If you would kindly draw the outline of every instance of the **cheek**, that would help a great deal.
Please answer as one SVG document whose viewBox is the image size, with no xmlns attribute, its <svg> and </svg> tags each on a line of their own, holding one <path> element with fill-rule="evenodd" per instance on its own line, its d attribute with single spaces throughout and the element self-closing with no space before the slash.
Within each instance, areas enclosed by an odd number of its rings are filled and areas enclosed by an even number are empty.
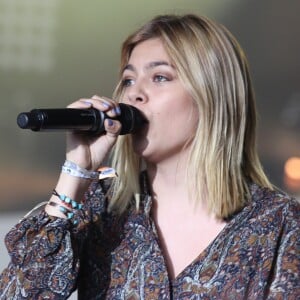
<svg viewBox="0 0 300 300">
<path fill-rule="evenodd" d="M 176 139 L 176 136 L 180 136 L 180 139 L 185 140 L 187 140 L 194 136 L 195 134 L 198 122 L 198 115 L 195 109 L 193 106 L 183 106 L 178 109 L 178 110 L 173 112 L 173 115 L 169 114 L 168 119 L 166 126 L 168 126 L 172 132 L 172 136 Z"/>
<path fill-rule="evenodd" d="M 175 105 L 171 105 L 169 106 L 165 115 L 166 120 L 169 120 L 170 124 L 178 124 L 178 126 L 182 126 L 184 128 L 188 128 L 195 124 L 196 120 L 198 119 L 196 109 L 189 99 L 185 101 L 181 101 Z"/>
<path fill-rule="evenodd" d="M 183 111 L 171 111 L 167 114 L 162 115 L 156 115 L 153 121 L 152 127 L 149 133 L 149 137 L 151 141 L 157 140 L 162 145 L 166 143 L 172 143 L 180 141 L 184 141 L 189 137 L 192 132 L 191 130 L 194 126 Z"/>
</svg>

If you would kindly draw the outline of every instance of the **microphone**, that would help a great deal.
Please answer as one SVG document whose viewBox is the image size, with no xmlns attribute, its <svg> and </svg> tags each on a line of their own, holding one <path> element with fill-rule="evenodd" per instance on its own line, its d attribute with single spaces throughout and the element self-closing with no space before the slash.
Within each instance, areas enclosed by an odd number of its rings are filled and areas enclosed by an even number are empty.
<svg viewBox="0 0 300 300">
<path fill-rule="evenodd" d="M 120 134 L 123 135 L 133 133 L 142 127 L 147 121 L 139 110 L 133 106 L 120 103 L 119 106 L 121 110 L 121 114 L 114 118 L 108 117 L 105 113 L 94 108 L 84 109 L 67 108 L 59 109 L 34 109 L 29 112 L 22 112 L 17 117 L 17 123 L 20 128 L 25 129 L 30 129 L 33 131 L 67 131 L 84 132 L 96 135 L 102 135 L 105 131 L 104 124 L 104 120 L 108 118 L 118 120 L 122 125 Z"/>
</svg>

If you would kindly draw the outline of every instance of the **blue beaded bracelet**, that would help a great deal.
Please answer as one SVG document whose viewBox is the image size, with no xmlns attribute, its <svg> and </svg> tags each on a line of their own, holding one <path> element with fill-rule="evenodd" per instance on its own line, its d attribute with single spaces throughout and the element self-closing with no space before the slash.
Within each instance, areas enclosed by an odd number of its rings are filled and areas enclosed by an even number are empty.
<svg viewBox="0 0 300 300">
<path fill-rule="evenodd" d="M 51 201 L 48 204 L 48 205 L 58 208 L 59 211 L 68 219 L 72 219 L 74 215 L 74 213 L 67 208 L 58 204 L 58 203 Z"/>
<path fill-rule="evenodd" d="M 52 194 L 56 196 L 69 207 L 72 209 L 80 209 L 82 208 L 82 204 L 80 203 L 78 203 L 74 200 L 67 196 L 63 194 L 60 194 L 54 189 L 52 193 Z"/>
</svg>

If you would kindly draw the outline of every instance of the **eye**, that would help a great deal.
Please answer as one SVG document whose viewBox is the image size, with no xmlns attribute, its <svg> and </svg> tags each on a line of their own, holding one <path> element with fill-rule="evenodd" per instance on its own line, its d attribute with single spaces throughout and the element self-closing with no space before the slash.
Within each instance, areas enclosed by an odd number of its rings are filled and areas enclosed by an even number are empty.
<svg viewBox="0 0 300 300">
<path fill-rule="evenodd" d="M 155 75 L 153 81 L 156 82 L 162 82 L 169 81 L 171 80 L 167 77 L 163 75 Z"/>
<path fill-rule="evenodd" d="M 133 85 L 134 84 L 134 80 L 130 78 L 125 78 L 123 79 L 122 80 L 122 86 L 124 87 L 128 87 Z"/>
</svg>

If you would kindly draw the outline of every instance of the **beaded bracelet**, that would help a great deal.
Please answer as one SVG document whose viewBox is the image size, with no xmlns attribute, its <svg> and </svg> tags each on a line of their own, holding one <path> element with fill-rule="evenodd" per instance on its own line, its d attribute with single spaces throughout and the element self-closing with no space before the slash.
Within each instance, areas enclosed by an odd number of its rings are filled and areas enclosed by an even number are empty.
<svg viewBox="0 0 300 300">
<path fill-rule="evenodd" d="M 51 201 L 50 202 L 49 200 L 48 205 L 58 208 L 59 211 L 68 219 L 69 219 L 73 218 L 74 214 L 75 213 L 71 211 L 65 207 L 58 204 L 58 203 Z"/>
<path fill-rule="evenodd" d="M 82 208 L 82 204 L 80 203 L 78 203 L 74 200 L 73 200 L 65 195 L 63 194 L 59 194 L 54 188 L 52 194 L 56 196 L 66 205 L 71 209 L 80 209 Z"/>
<path fill-rule="evenodd" d="M 77 203 L 76 201 L 67 196 L 63 194 L 60 194 L 54 189 L 52 193 L 53 195 L 58 197 L 59 199 L 63 204 L 64 205 L 60 205 L 59 203 L 53 201 L 49 201 L 48 204 L 49 205 L 57 208 L 61 214 L 62 213 L 65 217 L 67 219 L 72 219 L 74 216 L 75 215 L 74 210 L 77 210 L 82 209 L 83 205 L 81 203 Z M 78 222 L 77 220 L 72 220 L 72 222 L 75 226 Z"/>
</svg>

